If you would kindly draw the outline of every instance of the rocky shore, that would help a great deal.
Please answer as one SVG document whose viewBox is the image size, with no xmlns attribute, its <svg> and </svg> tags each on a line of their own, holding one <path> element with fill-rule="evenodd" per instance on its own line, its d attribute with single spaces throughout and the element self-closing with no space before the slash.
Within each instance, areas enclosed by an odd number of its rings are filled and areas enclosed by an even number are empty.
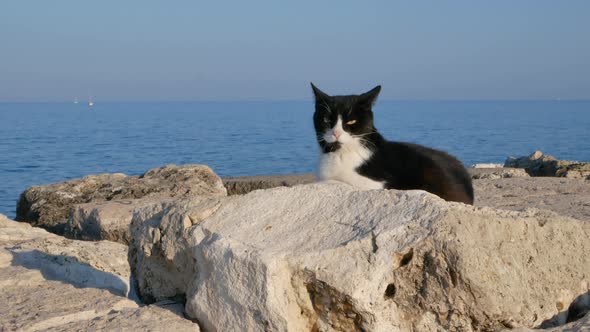
<svg viewBox="0 0 590 332">
<path fill-rule="evenodd" d="M 561 161 L 537 151 L 528 157 L 508 158 L 503 168 L 485 164 L 470 168 L 476 196 L 475 206 L 447 202 L 424 191 L 373 190 L 361 191 L 338 182 L 315 183 L 313 174 L 220 178 L 209 168 L 201 165 L 165 166 L 136 177 L 119 174 L 105 174 L 44 186 L 33 186 L 21 194 L 17 208 L 17 222 L 0 215 L 0 331 L 138 330 L 171 331 L 531 331 L 536 328 L 551 331 L 590 331 L 590 179 L 590 163 Z"/>
</svg>

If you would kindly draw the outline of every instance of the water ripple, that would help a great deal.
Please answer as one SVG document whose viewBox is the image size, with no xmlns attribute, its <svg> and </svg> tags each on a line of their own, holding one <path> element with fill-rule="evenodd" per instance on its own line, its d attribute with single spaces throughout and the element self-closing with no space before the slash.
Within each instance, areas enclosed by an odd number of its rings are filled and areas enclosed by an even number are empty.
<svg viewBox="0 0 590 332">
<path fill-rule="evenodd" d="M 311 102 L 162 103 L 98 103 L 92 112 L 73 104 L 48 103 L 42 104 L 0 104 L 0 212 L 13 217 L 17 198 L 24 189 L 32 185 L 56 182 L 96 173 L 115 172 L 137 175 L 151 168 L 167 164 L 207 164 L 222 176 L 298 173 L 313 172 L 318 152 L 312 121 L 313 108 Z M 509 155 L 523 155 L 539 149 L 563 159 L 590 160 L 590 142 L 588 131 L 590 127 L 590 102 L 384 102 L 378 103 L 375 109 L 376 126 L 386 138 L 402 141 L 410 141 L 447 150 L 467 164 L 479 162 L 501 162 Z"/>
</svg>

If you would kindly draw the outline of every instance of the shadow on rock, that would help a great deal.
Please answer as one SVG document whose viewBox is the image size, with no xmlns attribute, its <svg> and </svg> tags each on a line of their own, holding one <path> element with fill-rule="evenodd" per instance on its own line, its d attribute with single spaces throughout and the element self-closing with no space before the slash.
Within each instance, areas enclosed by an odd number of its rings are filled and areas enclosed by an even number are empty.
<svg viewBox="0 0 590 332">
<path fill-rule="evenodd" d="M 108 272 L 101 271 L 85 263 L 80 262 L 76 257 L 61 255 L 54 255 L 45 253 L 38 250 L 21 251 L 15 250 L 10 250 L 13 256 L 12 265 L 26 267 L 24 268 L 39 270 L 46 280 L 51 280 L 58 281 L 70 284 L 77 288 L 94 288 L 103 289 L 108 291 L 115 295 L 127 297 L 130 290 L 129 284 L 119 276 Z"/>
<path fill-rule="evenodd" d="M 584 317 L 590 310 L 590 291 L 576 297 L 569 306 L 566 310 L 561 311 L 557 314 L 550 318 L 544 321 L 536 328 L 539 329 L 545 329 L 560 326 L 569 323 L 574 322 Z M 562 305 L 559 301 L 556 305 L 558 306 Z"/>
</svg>

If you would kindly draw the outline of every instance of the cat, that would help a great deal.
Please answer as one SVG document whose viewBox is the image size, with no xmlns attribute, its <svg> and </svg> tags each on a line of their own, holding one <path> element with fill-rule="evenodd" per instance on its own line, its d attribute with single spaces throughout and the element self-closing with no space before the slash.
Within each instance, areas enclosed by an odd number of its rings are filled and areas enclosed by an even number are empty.
<svg viewBox="0 0 590 332">
<path fill-rule="evenodd" d="M 313 117 L 317 140 L 321 151 L 318 172 L 318 180 L 338 180 L 362 189 L 397 189 L 402 190 L 421 189 L 434 194 L 446 200 L 473 204 L 474 196 L 471 178 L 462 164 L 454 157 L 445 152 L 410 143 L 387 141 L 377 130 L 374 125 L 372 108 L 381 90 L 381 85 L 361 95 L 330 96 L 311 84 L 315 99 L 315 112 Z"/>
</svg>

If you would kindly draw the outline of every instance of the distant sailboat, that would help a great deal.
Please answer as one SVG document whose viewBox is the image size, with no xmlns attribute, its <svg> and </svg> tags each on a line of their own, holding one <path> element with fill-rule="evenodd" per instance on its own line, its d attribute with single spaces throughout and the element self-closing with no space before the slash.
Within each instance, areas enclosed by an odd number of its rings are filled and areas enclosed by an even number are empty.
<svg viewBox="0 0 590 332">
<path fill-rule="evenodd" d="M 89 97 L 88 102 L 88 106 L 90 107 L 94 106 L 94 102 L 93 102 L 91 97 Z"/>
<path fill-rule="evenodd" d="M 79 103 L 78 98 L 75 98 L 74 100 L 74 104 L 78 104 Z"/>
</svg>

